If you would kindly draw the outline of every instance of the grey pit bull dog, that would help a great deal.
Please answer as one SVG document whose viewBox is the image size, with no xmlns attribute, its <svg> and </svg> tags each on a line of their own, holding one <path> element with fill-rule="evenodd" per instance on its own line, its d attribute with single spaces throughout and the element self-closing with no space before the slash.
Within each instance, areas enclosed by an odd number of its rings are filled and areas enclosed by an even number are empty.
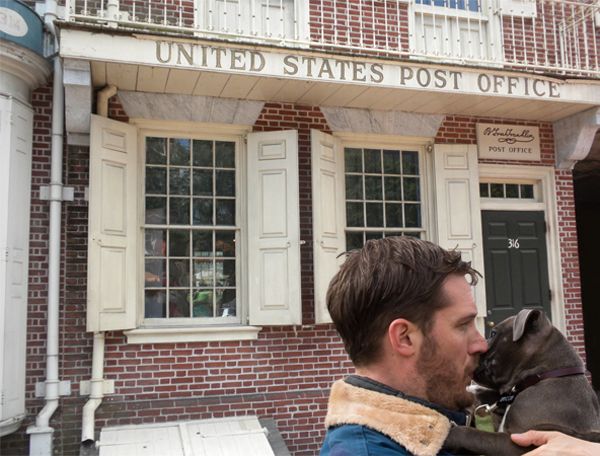
<svg viewBox="0 0 600 456">
<path fill-rule="evenodd" d="M 560 431 L 587 440 L 600 441 L 600 409 L 597 397 L 586 377 L 584 363 L 570 344 L 541 311 L 527 309 L 495 326 L 489 341 L 489 350 L 481 357 L 479 366 L 474 374 L 474 381 L 491 390 L 498 397 L 492 412 L 500 432 L 487 432 L 468 427 L 458 426 L 452 428 L 443 447 L 457 454 L 502 455 L 520 455 L 528 450 L 511 443 L 510 434 L 524 432 L 531 429 Z"/>
</svg>

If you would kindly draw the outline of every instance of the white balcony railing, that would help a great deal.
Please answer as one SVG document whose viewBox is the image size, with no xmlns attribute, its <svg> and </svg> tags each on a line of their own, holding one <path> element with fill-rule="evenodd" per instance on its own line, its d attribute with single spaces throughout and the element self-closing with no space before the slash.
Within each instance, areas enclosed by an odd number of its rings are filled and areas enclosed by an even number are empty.
<svg viewBox="0 0 600 456">
<path fill-rule="evenodd" d="M 600 78 L 600 1 L 592 0 L 344 0 L 66 0 L 67 20 L 102 22 L 117 27 L 131 27 L 180 32 L 198 36 L 244 42 L 263 42 L 282 46 L 327 49 L 366 55 L 375 54 L 393 57 L 420 59 L 469 65 L 518 68 L 539 72 Z"/>
</svg>

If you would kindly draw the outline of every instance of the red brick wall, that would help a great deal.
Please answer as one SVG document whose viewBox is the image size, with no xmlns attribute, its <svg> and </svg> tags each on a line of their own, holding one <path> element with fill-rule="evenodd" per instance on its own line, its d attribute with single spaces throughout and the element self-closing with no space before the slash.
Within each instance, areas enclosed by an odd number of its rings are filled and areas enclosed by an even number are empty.
<svg viewBox="0 0 600 456">
<path fill-rule="evenodd" d="M 122 332 L 107 333 L 105 370 L 107 378 L 115 379 L 116 394 L 107 396 L 97 413 L 96 430 L 106 425 L 145 423 L 251 414 L 273 418 L 289 448 L 296 456 L 317 454 L 323 435 L 323 422 L 330 382 L 353 371 L 335 330 L 329 325 L 314 325 L 313 296 L 310 128 L 329 132 L 329 128 L 319 108 L 273 103 L 265 105 L 253 131 L 297 129 L 299 134 L 300 200 L 301 238 L 307 241 L 303 247 L 301 262 L 303 326 L 266 327 L 254 341 L 165 344 L 127 344 Z M 75 201 L 64 205 L 63 227 L 64 241 L 60 331 L 61 337 L 60 378 L 71 381 L 72 395 L 61 400 L 61 405 L 53 420 L 56 454 L 78 454 L 82 409 L 85 399 L 78 396 L 79 382 L 90 378 L 92 338 L 85 330 L 85 315 L 87 256 L 87 205 L 82 196 L 88 181 L 88 150 L 84 147 L 67 147 L 65 154 L 65 184 L 75 188 Z M 34 94 L 35 118 L 34 162 L 29 303 L 27 379 L 29 423 L 33 420 L 43 402 L 33 398 L 34 383 L 44 379 L 44 367 L 48 204 L 37 199 L 39 185 L 48 183 L 49 175 L 50 112 L 51 100 L 50 89 L 44 87 Z M 566 306 L 569 338 L 583 351 L 582 322 L 571 174 L 565 171 L 557 171 L 557 191 Z M 553 142 L 551 125 L 547 123 L 509 121 L 505 119 L 479 119 L 462 116 L 447 116 L 435 140 L 439 143 L 475 143 L 475 122 L 524 124 L 539 126 L 542 137 L 542 164 L 551 166 L 553 162 Z M 1 440 L 2 454 L 27 454 L 28 439 L 23 428 L 18 432 Z M 127 119 L 117 99 L 110 102 L 110 116 L 122 120 Z"/>
</svg>

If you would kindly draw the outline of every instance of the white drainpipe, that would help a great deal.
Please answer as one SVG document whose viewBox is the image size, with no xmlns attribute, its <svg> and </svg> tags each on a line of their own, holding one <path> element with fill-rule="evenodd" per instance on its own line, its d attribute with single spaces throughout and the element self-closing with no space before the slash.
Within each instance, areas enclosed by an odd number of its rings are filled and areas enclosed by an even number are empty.
<svg viewBox="0 0 600 456">
<path fill-rule="evenodd" d="M 92 371 L 90 383 L 90 393 L 89 398 L 83 408 L 82 419 L 82 427 L 81 442 L 85 445 L 92 445 L 95 441 L 95 412 L 102 402 L 104 394 L 103 387 L 104 384 L 103 373 L 105 338 L 104 332 L 96 332 L 94 335 L 92 365 Z M 108 85 L 97 93 L 97 111 L 100 116 L 107 117 L 108 113 L 108 100 L 117 93 L 117 87 L 113 85 Z"/>
<path fill-rule="evenodd" d="M 92 367 L 92 374 L 90 384 L 90 394 L 89 399 L 83 407 L 82 422 L 82 427 L 81 442 L 86 445 L 90 445 L 94 443 L 95 439 L 95 411 L 102 402 L 103 394 L 103 372 L 104 356 L 105 336 L 104 332 L 94 333 Z"/>
<path fill-rule="evenodd" d="M 50 196 L 49 246 L 48 261 L 48 299 L 47 322 L 45 405 L 38 415 L 35 424 L 29 427 L 26 432 L 30 435 L 30 456 L 52 455 L 52 436 L 54 429 L 49 426 L 50 420 L 59 405 L 60 384 L 58 364 L 59 344 L 59 296 L 60 274 L 61 222 L 61 212 L 63 187 L 62 176 L 64 113 L 64 94 L 62 84 L 62 67 L 60 59 L 57 54 L 54 58 L 52 126 Z M 54 23 L 56 17 L 56 1 L 52 0 L 46 2 L 45 22 L 50 32 L 54 36 L 55 47 L 54 51 L 58 52 L 58 40 Z"/>
</svg>

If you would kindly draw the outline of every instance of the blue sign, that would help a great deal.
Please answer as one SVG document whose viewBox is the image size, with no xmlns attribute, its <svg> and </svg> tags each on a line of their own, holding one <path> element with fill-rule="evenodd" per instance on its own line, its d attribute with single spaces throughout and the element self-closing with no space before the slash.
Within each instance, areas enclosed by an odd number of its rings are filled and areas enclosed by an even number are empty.
<svg viewBox="0 0 600 456">
<path fill-rule="evenodd" d="M 42 56 L 44 55 L 43 48 L 43 33 L 44 27 L 42 19 L 31 8 L 17 0 L 0 0 L 0 40 L 6 40 L 27 48 Z"/>
</svg>

